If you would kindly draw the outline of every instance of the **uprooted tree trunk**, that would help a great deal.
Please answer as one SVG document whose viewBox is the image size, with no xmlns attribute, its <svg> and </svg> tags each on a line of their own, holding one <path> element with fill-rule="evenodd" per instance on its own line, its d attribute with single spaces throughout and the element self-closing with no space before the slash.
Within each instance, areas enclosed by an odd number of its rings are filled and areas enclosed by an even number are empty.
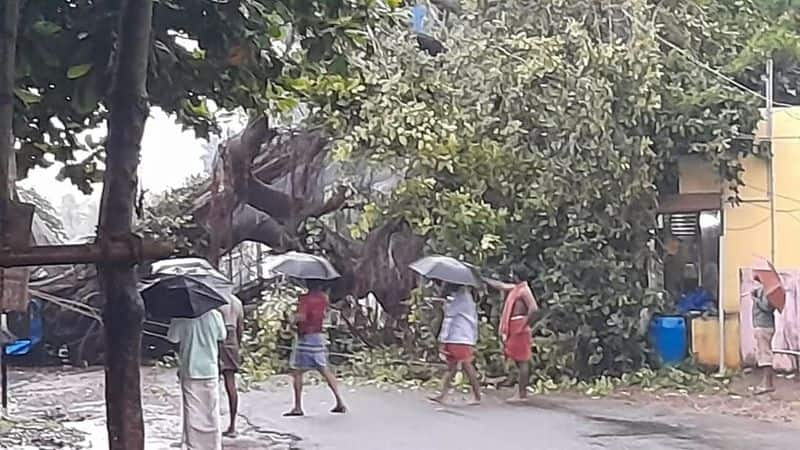
<svg viewBox="0 0 800 450">
<path fill-rule="evenodd" d="M 210 233 L 209 260 L 245 241 L 261 242 L 280 252 L 290 250 L 307 250 L 308 245 L 303 234 L 303 224 L 310 219 L 319 218 L 346 207 L 349 190 L 343 186 L 335 186 L 326 171 L 329 141 L 321 130 L 307 130 L 287 133 L 270 130 L 265 119 L 258 119 L 250 122 L 243 131 L 221 145 L 208 191 L 196 200 L 194 215 Z M 363 243 L 325 228 L 319 245 L 344 275 L 334 290 L 337 296 L 353 295 L 360 298 L 372 291 L 388 315 L 398 317 L 404 313 L 402 305 L 417 281 L 407 266 L 423 253 L 424 238 L 414 235 L 403 221 L 390 221 L 372 231 Z"/>
<path fill-rule="evenodd" d="M 106 167 L 100 212 L 99 239 L 130 239 L 131 235 L 141 141 L 148 112 L 146 84 L 152 22 L 152 0 L 125 0 L 120 15 L 117 46 L 109 105 L 110 112 Z M 105 300 L 103 312 L 105 344 L 105 384 L 109 445 L 110 449 L 144 449 L 144 426 L 142 413 L 140 371 L 141 338 L 144 318 L 144 306 L 136 287 L 136 275 L 132 264 L 98 264 L 100 287 Z"/>
<path fill-rule="evenodd" d="M 338 174 L 331 171 L 326 160 L 329 141 L 320 130 L 285 131 L 268 128 L 266 118 L 257 118 L 249 123 L 243 132 L 223 143 L 214 167 L 214 176 L 195 200 L 192 212 L 195 221 L 207 230 L 210 246 L 207 250 L 195 227 L 182 238 L 193 239 L 191 254 L 214 260 L 240 243 L 250 241 L 266 244 L 276 252 L 291 250 L 320 251 L 330 258 L 343 275 L 334 287 L 333 297 L 339 299 L 351 295 L 359 299 L 373 293 L 393 322 L 405 313 L 404 302 L 415 285 L 416 277 L 406 267 L 423 253 L 424 239 L 412 233 L 408 225 L 399 220 L 389 221 L 371 231 L 363 242 L 316 222 L 322 234 L 311 242 L 307 239 L 305 225 L 310 219 L 321 218 L 341 210 L 354 208 L 348 204 L 350 191 L 337 183 Z M 85 360 L 93 364 L 100 356 L 102 339 L 96 339 L 96 320 L 48 302 L 43 312 L 45 323 L 45 341 L 53 347 L 68 346 L 71 359 L 78 363 Z M 76 270 L 74 274 L 59 281 L 57 276 L 37 283 L 38 289 L 47 294 L 100 306 L 100 299 L 94 294 L 96 282 L 93 270 Z M 365 176 L 362 188 L 376 183 L 373 176 Z M 146 337 L 148 344 L 159 346 L 159 339 Z M 157 326 L 150 332 L 163 333 Z"/>
</svg>

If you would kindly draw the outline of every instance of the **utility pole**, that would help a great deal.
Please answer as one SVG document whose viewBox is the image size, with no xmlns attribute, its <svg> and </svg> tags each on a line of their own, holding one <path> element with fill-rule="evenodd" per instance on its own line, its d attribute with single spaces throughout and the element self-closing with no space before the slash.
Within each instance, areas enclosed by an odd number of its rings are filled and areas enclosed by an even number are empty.
<svg viewBox="0 0 800 450">
<path fill-rule="evenodd" d="M 15 174 L 13 172 L 14 149 L 13 130 L 13 107 L 14 101 L 13 92 L 15 77 L 16 46 L 20 5 L 19 0 L 6 0 L 4 6 L 0 7 L 2 11 L 2 20 L 0 24 L 0 204 L 0 247 L 4 247 L 8 233 L 7 226 L 11 215 L 9 211 L 13 194 Z M 0 387 L 2 391 L 0 402 L 4 414 L 7 410 L 8 397 L 7 392 L 7 359 L 5 354 L 6 340 L 10 335 L 7 331 L 6 303 L 10 299 L 0 298 L 0 342 L 0 368 Z M 5 297 L 6 273 L 0 269 L 0 296 Z M 27 277 L 27 271 L 16 269 L 17 273 Z"/>
<path fill-rule="evenodd" d="M 769 204 L 770 246 L 770 260 L 774 266 L 776 262 L 776 226 L 775 222 L 776 216 L 775 198 L 774 151 L 773 138 L 774 94 L 773 90 L 774 84 L 774 74 L 773 59 L 769 58 L 766 62 L 766 70 L 764 79 L 766 87 L 766 138 L 769 145 L 769 158 L 767 168 L 767 200 Z M 725 283 L 720 283 L 719 314 L 719 373 L 723 374 L 725 370 L 725 318 L 724 303 L 722 297 L 722 287 Z M 724 262 L 723 254 L 724 248 L 724 238 L 720 237 L 720 270 Z M 760 198 L 757 202 L 763 202 Z"/>
<path fill-rule="evenodd" d="M 775 182 L 774 165 L 775 151 L 774 147 L 773 112 L 774 94 L 773 90 L 774 82 L 773 58 L 768 58 L 766 66 L 766 99 L 767 103 L 766 108 L 767 138 L 769 145 L 768 178 L 768 193 L 770 213 L 770 259 L 773 265 L 777 265 L 776 256 L 776 227 Z"/>
</svg>

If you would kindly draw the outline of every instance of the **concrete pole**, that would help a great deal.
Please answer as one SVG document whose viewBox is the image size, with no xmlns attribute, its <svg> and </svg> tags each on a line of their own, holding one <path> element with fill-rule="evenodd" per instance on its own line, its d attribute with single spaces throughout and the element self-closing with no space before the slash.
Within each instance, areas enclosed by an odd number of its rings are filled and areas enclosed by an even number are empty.
<svg viewBox="0 0 800 450">
<path fill-rule="evenodd" d="M 724 264 L 725 248 L 724 244 L 725 240 L 724 231 L 723 227 L 722 234 L 719 238 L 719 263 L 718 267 L 719 273 L 718 280 L 718 313 L 719 343 L 719 375 L 724 375 L 726 370 L 725 359 L 725 325 L 724 280 Z M 724 214 L 724 199 L 723 201 L 720 215 Z M 724 227 L 724 221 L 721 221 L 723 225 Z"/>
<path fill-rule="evenodd" d="M 774 138 L 773 108 L 774 94 L 773 90 L 774 80 L 773 60 L 771 58 L 767 60 L 766 71 L 766 91 L 767 103 L 766 110 L 767 136 L 770 150 L 768 166 L 768 183 L 770 214 L 770 259 L 773 265 L 777 266 L 776 255 L 776 229 L 775 184 L 774 165 L 775 151 L 773 142 Z"/>
</svg>

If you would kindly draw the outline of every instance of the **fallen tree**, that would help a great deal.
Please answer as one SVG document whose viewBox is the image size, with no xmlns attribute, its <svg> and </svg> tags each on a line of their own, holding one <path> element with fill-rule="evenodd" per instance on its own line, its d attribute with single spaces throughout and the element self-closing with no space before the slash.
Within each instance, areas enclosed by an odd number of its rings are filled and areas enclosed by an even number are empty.
<svg viewBox="0 0 800 450">
<path fill-rule="evenodd" d="M 424 239 L 413 234 L 410 228 L 401 220 L 387 222 L 373 230 L 360 242 L 329 225 L 328 215 L 353 207 L 349 202 L 363 186 L 348 186 L 336 183 L 336 168 L 329 163 L 330 141 L 322 130 L 280 131 L 267 128 L 267 121 L 262 118 L 253 121 L 239 134 L 222 144 L 207 190 L 194 203 L 193 215 L 209 232 L 207 255 L 211 261 L 240 243 L 250 241 L 266 244 L 276 252 L 295 250 L 319 251 L 329 256 L 344 273 L 334 290 L 338 297 L 349 295 L 362 298 L 372 291 L 390 315 L 400 316 L 403 302 L 416 282 L 406 267 L 422 254 Z"/>
<path fill-rule="evenodd" d="M 329 161 L 330 141 L 321 130 L 268 129 L 264 118 L 248 123 L 246 129 L 221 144 L 211 180 L 193 179 L 186 186 L 167 193 L 145 210 L 137 228 L 138 232 L 151 238 L 168 240 L 177 246 L 177 256 L 202 256 L 214 261 L 241 243 L 248 241 L 263 243 L 278 253 L 294 249 L 324 253 L 341 269 L 343 277 L 335 287 L 335 298 L 350 297 L 362 298 L 372 291 L 390 317 L 399 319 L 405 313 L 404 302 L 417 281 L 405 267 L 422 254 L 424 238 L 414 235 L 402 220 L 389 222 L 373 230 L 360 242 L 338 228 L 331 217 L 358 205 L 352 204 L 356 191 L 374 182 L 373 178 L 365 179 L 364 186 L 347 186 L 336 183 L 337 170 Z M 72 364 L 95 364 L 102 361 L 103 344 L 99 317 L 91 313 L 102 307 L 94 266 L 50 267 L 43 278 L 32 282 L 33 296 L 40 292 L 49 297 L 44 303 L 43 313 L 46 345 L 54 350 L 67 346 Z M 169 347 L 157 336 L 164 333 L 163 324 L 148 321 L 145 325 L 144 348 L 152 355 L 163 354 Z M 246 302 L 260 297 L 260 292 L 251 288 Z M 88 308 L 71 307 L 69 302 L 85 304 Z M 147 274 L 147 265 L 140 267 L 140 274 Z"/>
</svg>

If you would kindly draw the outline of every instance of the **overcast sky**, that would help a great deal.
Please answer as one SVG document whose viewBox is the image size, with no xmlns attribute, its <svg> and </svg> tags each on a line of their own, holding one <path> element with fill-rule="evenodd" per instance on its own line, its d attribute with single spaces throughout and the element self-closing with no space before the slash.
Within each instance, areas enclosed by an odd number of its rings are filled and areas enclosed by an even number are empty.
<svg viewBox="0 0 800 450">
<path fill-rule="evenodd" d="M 152 108 L 150 117 L 147 121 L 142 144 L 142 157 L 139 174 L 144 188 L 152 193 L 157 193 L 169 188 L 179 186 L 190 176 L 202 172 L 203 168 L 202 154 L 204 141 L 195 138 L 193 132 L 185 131 L 161 110 Z M 79 199 L 83 194 L 68 181 L 59 182 L 55 179 L 61 166 L 55 165 L 47 169 L 35 169 L 20 184 L 34 189 L 49 200 L 56 208 L 60 205 L 62 196 L 72 192 Z M 93 195 L 99 199 L 102 186 L 97 184 Z"/>
</svg>

